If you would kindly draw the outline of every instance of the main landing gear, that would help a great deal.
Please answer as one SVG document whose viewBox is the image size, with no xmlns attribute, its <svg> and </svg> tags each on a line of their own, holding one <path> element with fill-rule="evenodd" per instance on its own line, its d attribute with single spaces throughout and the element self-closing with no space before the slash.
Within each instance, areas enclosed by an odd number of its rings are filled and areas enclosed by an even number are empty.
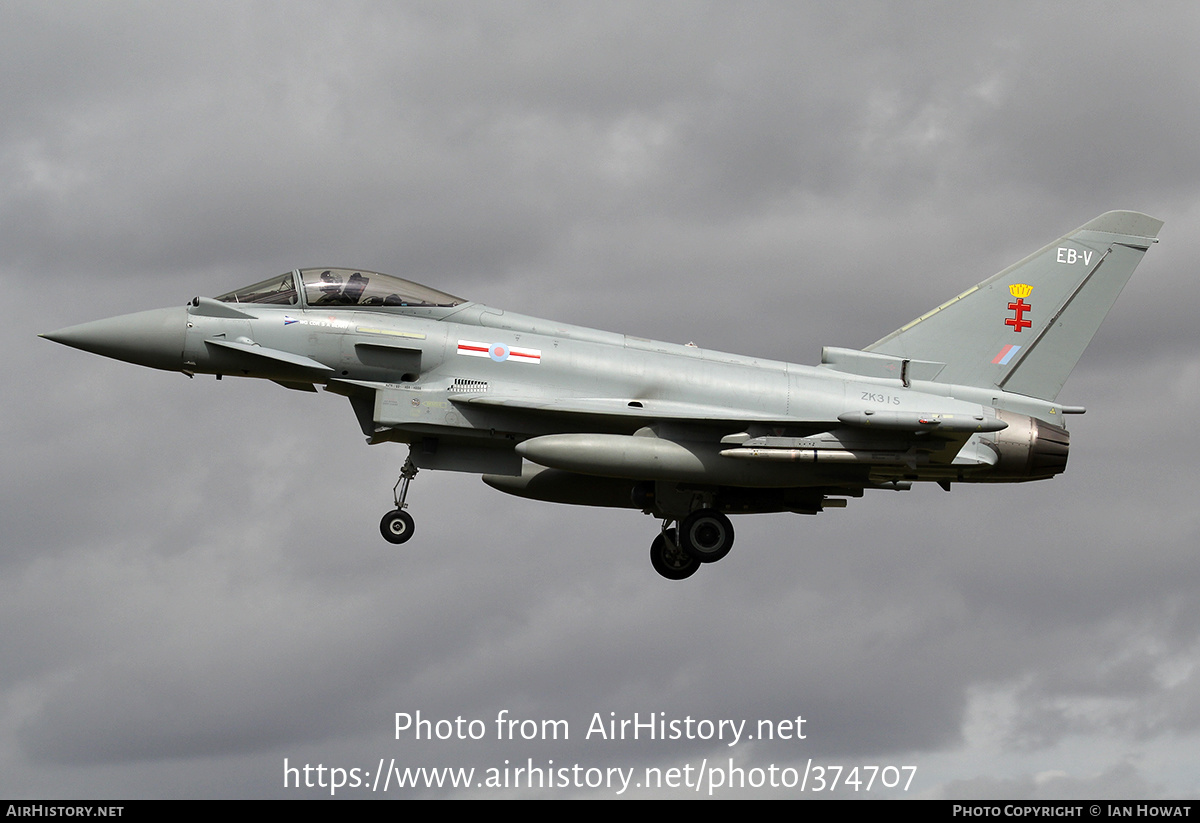
<svg viewBox="0 0 1200 823">
<path fill-rule="evenodd" d="M 388 541 L 394 544 L 401 544 L 409 540 L 413 535 L 415 527 L 414 520 L 411 515 L 404 511 L 406 504 L 405 500 L 408 492 L 409 484 L 418 471 L 410 456 L 406 460 L 401 469 L 399 478 L 393 490 L 396 508 L 383 516 L 380 525 L 381 535 Z"/>
<path fill-rule="evenodd" d="M 681 549 L 678 544 L 677 529 L 665 527 L 669 521 L 664 521 L 661 533 L 653 539 L 650 549 L 650 558 L 653 568 L 662 576 L 670 580 L 681 580 L 691 576 L 698 570 L 700 563 Z"/>
<path fill-rule="evenodd" d="M 733 545 L 734 535 L 732 524 L 727 516 L 715 509 L 705 508 L 694 511 L 683 519 L 677 528 L 671 527 L 673 519 L 663 520 L 661 532 L 653 541 L 650 548 L 650 558 L 655 571 L 667 579 L 681 580 L 691 576 L 702 564 L 715 562 L 727 555 Z"/>
</svg>

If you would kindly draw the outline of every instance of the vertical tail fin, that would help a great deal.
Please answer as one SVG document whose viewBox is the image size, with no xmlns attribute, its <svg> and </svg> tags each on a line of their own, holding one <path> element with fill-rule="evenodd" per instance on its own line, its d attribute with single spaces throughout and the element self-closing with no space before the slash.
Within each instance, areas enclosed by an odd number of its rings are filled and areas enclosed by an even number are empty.
<svg viewBox="0 0 1200 823">
<path fill-rule="evenodd" d="M 872 344 L 864 350 L 909 359 L 946 363 L 936 381 L 1002 389 L 1053 401 L 1149 246 L 1156 241 L 1162 221 L 1137 212 L 1113 211 L 1104 214 Z"/>
</svg>

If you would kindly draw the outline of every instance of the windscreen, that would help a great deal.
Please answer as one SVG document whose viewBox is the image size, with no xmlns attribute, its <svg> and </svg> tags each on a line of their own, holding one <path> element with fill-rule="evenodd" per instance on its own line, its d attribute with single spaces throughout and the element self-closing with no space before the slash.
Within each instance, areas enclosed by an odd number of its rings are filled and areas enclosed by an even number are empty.
<svg viewBox="0 0 1200 823">
<path fill-rule="evenodd" d="M 293 273 L 289 272 L 270 279 L 218 296 L 216 300 L 229 303 L 248 303 L 294 305 L 298 302 L 297 292 Z"/>
</svg>

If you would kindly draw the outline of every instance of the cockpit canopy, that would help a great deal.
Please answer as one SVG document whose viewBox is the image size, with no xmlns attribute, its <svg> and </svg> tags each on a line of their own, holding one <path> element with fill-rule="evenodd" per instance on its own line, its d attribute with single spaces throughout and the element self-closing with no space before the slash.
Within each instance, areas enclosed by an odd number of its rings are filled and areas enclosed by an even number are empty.
<svg viewBox="0 0 1200 823">
<path fill-rule="evenodd" d="M 302 285 L 304 304 L 309 307 L 335 308 L 362 307 L 445 307 L 457 305 L 467 301 L 462 299 L 401 278 L 369 271 L 337 268 L 313 268 L 289 272 L 249 286 L 216 297 L 221 302 L 290 305 L 298 305 L 297 276 Z"/>
</svg>

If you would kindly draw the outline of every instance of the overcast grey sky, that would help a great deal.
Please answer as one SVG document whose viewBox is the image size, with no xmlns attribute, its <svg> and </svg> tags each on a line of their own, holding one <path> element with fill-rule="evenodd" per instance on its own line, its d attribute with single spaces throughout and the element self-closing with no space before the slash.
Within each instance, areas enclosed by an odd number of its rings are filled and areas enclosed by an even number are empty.
<svg viewBox="0 0 1200 823">
<path fill-rule="evenodd" d="M 0 531 L 0 797 L 284 797 L 284 761 L 375 770 L 381 757 L 409 766 L 571 765 L 669 768 L 733 760 L 738 767 L 917 765 L 909 795 L 928 797 L 1200 797 L 1200 451 L 1189 411 L 1200 407 L 1195 259 L 1200 218 L 1200 14 L 1193 4 L 715 3 L 2 3 L 0 11 L 0 275 L 11 320 L 2 327 L 3 514 Z M 421 472 L 409 496 L 418 534 L 402 549 L 377 534 L 404 449 L 366 445 L 344 398 L 289 392 L 267 382 L 182 378 L 72 351 L 34 336 L 75 323 L 220 293 L 300 265 L 347 265 L 389 272 L 495 306 L 614 331 L 811 364 L 824 344 L 859 348 L 1098 214 L 1116 208 L 1145 211 L 1167 223 L 1060 397 L 1090 410 L 1072 421 L 1072 462 L 1062 477 L 1025 486 L 875 493 L 817 517 L 742 516 L 732 555 L 682 584 L 657 578 L 646 557 L 657 523 L 633 511 L 572 508 L 505 497 L 468 475 Z M 586 741 L 591 717 L 806 719 L 803 742 Z M 395 712 L 434 717 L 567 719 L 570 741 L 465 742 L 395 740 Z M 609 796 L 608 789 L 519 792 L 526 795 Z"/>
</svg>

